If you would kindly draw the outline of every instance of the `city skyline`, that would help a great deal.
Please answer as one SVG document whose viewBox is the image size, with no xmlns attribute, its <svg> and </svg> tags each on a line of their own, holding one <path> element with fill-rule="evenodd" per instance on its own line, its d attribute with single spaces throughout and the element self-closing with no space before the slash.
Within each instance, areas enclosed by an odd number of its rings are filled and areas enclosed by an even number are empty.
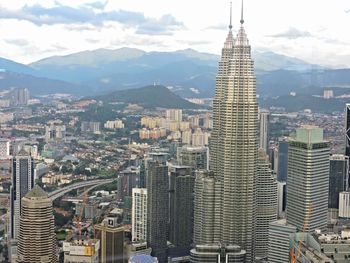
<svg viewBox="0 0 350 263">
<path fill-rule="evenodd" d="M 229 1 L 211 2 L 200 3 L 180 1 L 169 3 L 157 0 L 151 2 L 122 2 L 82 0 L 72 2 L 67 0 L 51 1 L 32 0 L 23 2 L 4 0 L 0 6 L 0 56 L 20 62 L 27 63 L 52 55 L 64 55 L 85 50 L 91 50 L 101 48 L 117 49 L 125 46 L 139 48 L 148 51 L 171 51 L 190 47 L 200 51 L 218 54 L 221 44 L 219 40 L 227 31 Z M 346 48 L 350 43 L 350 36 L 343 33 L 345 24 L 350 22 L 350 4 L 344 0 L 334 3 L 329 0 L 320 2 L 313 0 L 305 3 L 300 0 L 294 1 L 282 1 L 273 0 L 263 1 L 252 0 L 246 2 L 246 15 L 253 18 L 246 22 L 246 27 L 252 36 L 251 41 L 256 50 L 265 51 L 272 51 L 286 55 L 299 58 L 311 63 L 334 66 L 350 66 L 349 62 L 350 52 Z M 233 20 L 239 20 L 240 1 L 233 1 Z M 238 27 L 234 25 L 233 30 L 237 34 Z M 342 50 L 334 55 L 334 50 Z"/>
<path fill-rule="evenodd" d="M 197 4 L 180 0 L 174 4 L 158 0 L 119 3 L 113 0 L 2 0 L 0 4 L 0 220 L 0 262 L 95 262 L 115 263 L 140 261 L 202 263 L 350 262 L 350 202 L 349 179 L 350 133 L 350 61 L 347 69 L 324 68 L 288 57 L 275 55 L 284 51 L 336 66 L 339 61 L 350 56 L 347 46 L 350 39 L 341 25 L 335 31 L 334 24 L 345 24 L 350 12 L 344 0 L 331 5 L 329 0 L 319 3 L 314 0 L 303 3 L 299 0 L 239 0 Z M 74 56 L 57 57 L 25 66 L 2 59 L 2 55 L 14 55 L 24 60 L 42 56 L 57 55 L 93 48 L 112 48 L 117 51 L 80 52 Z M 321 13 L 335 16 L 334 20 L 326 19 L 318 20 Z M 187 47 L 193 49 L 174 53 L 163 52 Z M 152 54 L 141 52 L 131 48 L 155 50 Z M 218 56 L 197 53 L 193 50 L 215 53 Z M 335 15 L 341 9 L 345 16 Z M 270 53 L 257 54 L 258 50 Z"/>
</svg>

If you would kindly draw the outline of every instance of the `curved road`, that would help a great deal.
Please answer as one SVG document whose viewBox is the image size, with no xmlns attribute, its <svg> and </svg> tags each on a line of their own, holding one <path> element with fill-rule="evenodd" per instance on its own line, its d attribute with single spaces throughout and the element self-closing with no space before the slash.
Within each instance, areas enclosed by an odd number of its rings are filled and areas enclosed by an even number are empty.
<svg viewBox="0 0 350 263">
<path fill-rule="evenodd" d="M 117 179 L 115 178 L 111 179 L 101 179 L 86 181 L 73 184 L 56 190 L 47 194 L 53 200 L 54 200 L 75 189 L 78 189 L 83 187 L 92 186 L 96 186 L 94 187 L 112 182 Z"/>
</svg>

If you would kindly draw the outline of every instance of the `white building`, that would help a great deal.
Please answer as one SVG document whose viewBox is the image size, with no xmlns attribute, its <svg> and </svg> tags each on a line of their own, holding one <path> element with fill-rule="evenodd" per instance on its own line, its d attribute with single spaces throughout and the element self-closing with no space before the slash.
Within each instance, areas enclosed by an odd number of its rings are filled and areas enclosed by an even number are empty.
<svg viewBox="0 0 350 263">
<path fill-rule="evenodd" d="M 325 141 L 323 137 L 323 129 L 315 126 L 304 126 L 296 130 L 296 137 L 289 141 L 288 159 L 287 202 L 286 214 L 288 223 L 296 226 L 298 230 L 303 229 L 305 217 L 310 213 L 309 223 L 305 231 L 312 233 L 316 229 L 327 230 L 328 206 L 329 174 L 330 159 L 329 158 L 330 153 L 329 142 Z"/>
<path fill-rule="evenodd" d="M 334 95 L 333 90 L 324 90 L 324 94 L 323 98 L 326 99 L 330 99 L 334 97 Z"/>
<path fill-rule="evenodd" d="M 120 129 L 124 128 L 124 123 L 120 120 L 115 120 L 113 121 L 108 121 L 104 124 L 104 128 L 109 129 Z"/>
<path fill-rule="evenodd" d="M 6 139 L 0 139 L 0 159 L 5 159 L 9 157 L 10 153 L 10 141 Z"/>
<path fill-rule="evenodd" d="M 339 194 L 339 218 L 350 219 L 350 192 L 348 192 L 344 191 Z"/>
<path fill-rule="evenodd" d="M 135 241 L 143 241 L 147 240 L 147 189 L 145 188 L 133 188 L 132 191 L 132 240 Z"/>
<path fill-rule="evenodd" d="M 166 119 L 172 121 L 181 122 L 182 120 L 182 109 L 167 109 L 166 112 Z"/>
<path fill-rule="evenodd" d="M 195 132 L 192 135 L 192 146 L 205 146 L 206 144 L 206 140 L 205 133 L 199 128 L 197 128 Z"/>
<path fill-rule="evenodd" d="M 296 232 L 296 227 L 291 225 L 287 223 L 285 219 L 281 219 L 273 222 L 269 224 L 268 241 L 268 255 L 269 263 L 276 263 L 289 262 L 289 255 L 290 235 Z"/>
<path fill-rule="evenodd" d="M 266 153 L 268 152 L 268 130 L 269 116 L 269 112 L 264 110 L 263 110 L 259 112 L 260 126 L 260 131 L 259 146 L 262 150 L 263 148 Z"/>
<path fill-rule="evenodd" d="M 191 143 L 192 135 L 192 131 L 193 130 L 189 129 L 182 132 L 181 140 L 182 138 L 182 143 L 185 144 L 190 145 Z"/>
<path fill-rule="evenodd" d="M 64 125 L 57 125 L 51 124 L 50 126 L 46 126 L 45 129 L 45 138 L 46 142 L 56 141 L 61 140 L 65 140 L 66 132 L 66 126 Z"/>
</svg>

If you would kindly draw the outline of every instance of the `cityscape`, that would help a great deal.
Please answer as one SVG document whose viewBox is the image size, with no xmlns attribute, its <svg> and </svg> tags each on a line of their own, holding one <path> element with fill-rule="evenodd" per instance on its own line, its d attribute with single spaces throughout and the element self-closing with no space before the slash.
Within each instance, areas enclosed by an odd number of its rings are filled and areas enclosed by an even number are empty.
<svg viewBox="0 0 350 263">
<path fill-rule="evenodd" d="M 165 3 L 155 0 L 140 4 L 85 0 L 73 1 L 4 1 L 0 7 L 0 262 L 35 263 L 341 263 L 350 262 L 350 120 L 350 40 L 344 32 L 350 19 L 350 3 L 312 0 L 308 2 L 267 0 L 266 5 L 256 0 L 218 1 L 214 3 L 203 3 L 202 8 L 195 3 Z M 326 23 L 322 12 L 328 12 L 335 21 Z M 337 27 L 342 29 L 341 36 L 329 33 Z M 285 24 L 288 31 L 279 32 Z M 312 11 L 315 19 L 309 22 Z"/>
</svg>

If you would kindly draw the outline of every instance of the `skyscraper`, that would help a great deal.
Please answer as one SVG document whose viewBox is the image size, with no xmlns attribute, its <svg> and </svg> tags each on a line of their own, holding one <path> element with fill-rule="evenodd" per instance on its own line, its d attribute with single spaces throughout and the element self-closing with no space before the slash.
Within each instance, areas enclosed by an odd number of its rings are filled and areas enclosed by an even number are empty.
<svg viewBox="0 0 350 263">
<path fill-rule="evenodd" d="M 45 127 L 45 141 L 48 142 L 63 141 L 65 140 L 66 132 L 66 126 L 64 125 L 60 125 L 50 124 L 50 125 Z"/>
<path fill-rule="evenodd" d="M 286 219 L 281 219 L 270 223 L 269 227 L 268 236 L 268 263 L 276 263 L 289 262 L 290 240 L 290 235 L 297 232 L 296 227 L 287 223 Z"/>
<path fill-rule="evenodd" d="M 8 139 L 0 138 L 0 159 L 4 159 L 9 158 L 10 152 L 10 141 Z"/>
<path fill-rule="evenodd" d="M 117 217 L 107 217 L 102 223 L 94 226 L 96 238 L 100 240 L 100 262 L 109 263 L 124 263 L 124 227 L 120 226 L 117 222 Z"/>
<path fill-rule="evenodd" d="M 278 159 L 277 176 L 277 180 L 280 182 L 285 182 L 287 181 L 288 167 L 288 142 L 286 138 L 280 138 L 278 144 Z"/>
<path fill-rule="evenodd" d="M 345 155 L 349 157 L 350 159 L 350 103 L 349 103 L 347 104 L 346 104 L 345 121 L 345 134 L 346 142 Z"/>
<path fill-rule="evenodd" d="M 166 112 L 166 119 L 170 121 L 172 121 L 181 122 L 182 120 L 182 109 L 167 109 Z"/>
<path fill-rule="evenodd" d="M 268 151 L 269 144 L 268 135 L 268 128 L 269 116 L 269 112 L 265 110 L 261 110 L 259 113 L 259 117 L 260 123 L 259 121 L 260 126 L 259 145 L 260 148 L 265 150 L 266 154 Z"/>
<path fill-rule="evenodd" d="M 152 159 L 146 161 L 147 183 L 147 222 L 147 243 L 152 249 L 152 256 L 157 257 L 160 263 L 164 263 L 167 262 L 167 244 L 168 222 L 169 195 L 168 191 L 169 187 L 168 174 L 168 167 L 165 162 L 166 156 L 165 154 L 158 153 L 156 154 L 152 154 Z"/>
<path fill-rule="evenodd" d="M 304 219 L 311 209 L 308 226 L 306 227 L 306 231 L 311 232 L 316 229 L 327 230 L 328 198 L 329 176 L 329 156 L 330 152 L 329 143 L 323 139 L 323 129 L 315 126 L 305 126 L 296 130 L 296 137 L 289 142 L 289 153 L 287 191 L 287 210 L 286 212 L 288 224 L 295 226 L 299 230 L 303 229 L 304 223 Z"/>
<path fill-rule="evenodd" d="M 220 211 L 220 196 L 215 193 L 221 190 L 221 183 L 214 177 L 212 173 L 208 173 L 207 171 L 202 170 L 196 172 L 195 184 L 195 188 L 194 217 L 194 233 L 193 240 L 195 245 L 206 244 L 210 244 L 219 242 L 220 226 L 215 224 L 215 217 L 221 215 L 216 211 Z"/>
<path fill-rule="evenodd" d="M 49 263 L 53 263 L 57 262 L 56 240 L 52 201 L 44 191 L 39 186 L 35 186 L 32 190 L 28 192 L 22 200 L 21 206 L 20 226 L 18 240 L 18 247 L 17 262 L 20 263 L 36 262 Z"/>
<path fill-rule="evenodd" d="M 195 170 L 199 169 L 203 169 L 208 170 L 208 160 L 208 148 L 206 147 L 196 147 L 190 146 L 186 145 L 188 146 L 183 146 L 178 148 L 177 151 L 177 159 L 179 164 L 181 165 L 190 166 Z"/>
<path fill-rule="evenodd" d="M 339 206 L 339 194 L 344 191 L 348 190 L 346 186 L 347 186 L 348 182 L 348 169 L 349 161 L 348 156 L 336 154 L 330 157 L 330 162 L 329 185 L 328 206 L 330 218 L 334 219 L 338 218 L 337 217 Z"/>
<path fill-rule="evenodd" d="M 269 223 L 277 220 L 277 182 L 275 176 L 270 168 L 270 164 L 267 156 L 264 149 L 260 148 L 259 151 L 258 167 L 257 188 L 257 197 L 256 226 L 256 258 L 263 258 L 267 257 L 268 251 L 268 245 L 267 241 L 268 239 Z"/>
<path fill-rule="evenodd" d="M 16 88 L 13 92 L 13 102 L 15 106 L 27 105 L 28 104 L 29 96 L 29 90 L 26 88 Z"/>
<path fill-rule="evenodd" d="M 21 199 L 31 190 L 34 185 L 34 162 L 32 157 L 28 153 L 22 150 L 12 159 L 12 175 L 11 198 L 11 238 L 16 239 L 18 235 L 19 227 L 19 219 L 21 212 Z"/>
<path fill-rule="evenodd" d="M 169 241 L 177 247 L 185 248 L 189 249 L 192 242 L 193 234 L 193 208 L 194 210 L 193 201 L 193 194 L 195 177 L 193 176 L 192 167 L 187 166 L 169 165 L 169 195 L 170 203 L 169 216 L 170 220 L 169 225 Z"/>
<path fill-rule="evenodd" d="M 132 191 L 132 240 L 135 241 L 146 241 L 147 239 L 147 189 L 143 188 L 133 188 Z"/>
<path fill-rule="evenodd" d="M 211 159 L 210 165 L 215 177 L 221 182 L 221 189 L 214 194 L 220 197 L 221 205 L 214 211 L 220 215 L 216 217 L 215 225 L 220 226 L 219 232 L 220 242 L 241 246 L 247 253 L 247 262 L 253 262 L 255 253 L 256 187 L 258 146 L 257 139 L 257 125 L 258 107 L 256 97 L 256 78 L 254 72 L 253 61 L 251 57 L 251 48 L 244 28 L 243 9 L 242 5 L 241 25 L 235 40 L 233 39 L 231 22 L 229 28 L 229 32 L 223 49 L 216 82 L 216 89 L 213 104 L 213 128 L 210 151 Z"/>
<path fill-rule="evenodd" d="M 228 263 L 246 263 L 246 251 L 242 250 L 239 246 L 229 246 L 231 245 L 226 246 L 221 244 L 209 244 L 207 245 L 196 245 L 190 252 L 190 258 L 192 263 L 219 263 L 223 262 Z"/>
</svg>

